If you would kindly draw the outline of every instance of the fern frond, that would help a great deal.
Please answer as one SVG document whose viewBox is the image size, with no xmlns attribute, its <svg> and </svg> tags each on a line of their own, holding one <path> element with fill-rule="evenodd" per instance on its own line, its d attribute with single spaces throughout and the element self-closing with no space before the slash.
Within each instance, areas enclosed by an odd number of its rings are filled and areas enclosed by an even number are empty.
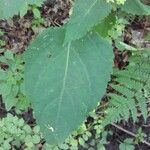
<svg viewBox="0 0 150 150">
<path fill-rule="evenodd" d="M 139 114 L 143 116 L 146 121 L 148 113 L 147 104 L 147 99 L 150 98 L 150 51 L 145 51 L 147 52 L 141 51 L 143 52 L 138 52 L 131 56 L 129 60 L 129 65 L 123 70 L 114 69 L 114 74 L 115 78 L 113 83 L 110 85 L 114 90 L 113 92 L 108 94 L 109 99 L 108 108 L 106 111 L 106 115 L 103 122 L 103 126 L 113 122 L 117 122 L 123 119 L 123 120 L 128 121 L 129 118 L 132 118 L 134 122 L 136 121 Z"/>
</svg>

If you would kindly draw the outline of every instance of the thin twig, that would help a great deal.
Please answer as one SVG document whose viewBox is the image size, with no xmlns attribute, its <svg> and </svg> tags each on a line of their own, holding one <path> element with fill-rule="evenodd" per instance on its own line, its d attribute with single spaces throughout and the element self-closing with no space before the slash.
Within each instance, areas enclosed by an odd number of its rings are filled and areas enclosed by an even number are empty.
<svg viewBox="0 0 150 150">
<path fill-rule="evenodd" d="M 121 127 L 114 123 L 111 123 L 111 125 L 120 130 L 126 133 L 131 136 L 136 137 L 134 138 L 138 137 L 133 133 Z M 144 140 L 142 140 L 141 143 L 145 144 L 149 146 L 150 146 L 150 143 Z"/>
</svg>

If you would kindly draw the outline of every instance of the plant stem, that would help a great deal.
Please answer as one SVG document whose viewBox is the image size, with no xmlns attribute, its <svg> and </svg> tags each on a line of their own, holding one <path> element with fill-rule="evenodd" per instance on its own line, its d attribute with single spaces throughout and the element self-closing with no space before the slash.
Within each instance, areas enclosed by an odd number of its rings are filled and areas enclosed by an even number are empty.
<svg viewBox="0 0 150 150">
<path fill-rule="evenodd" d="M 120 130 L 126 133 L 131 136 L 135 137 L 136 139 L 136 134 L 133 133 L 121 127 L 114 123 L 111 123 L 111 125 Z M 150 146 L 150 143 L 144 140 L 142 140 L 141 143 L 145 144 L 149 146 Z"/>
</svg>

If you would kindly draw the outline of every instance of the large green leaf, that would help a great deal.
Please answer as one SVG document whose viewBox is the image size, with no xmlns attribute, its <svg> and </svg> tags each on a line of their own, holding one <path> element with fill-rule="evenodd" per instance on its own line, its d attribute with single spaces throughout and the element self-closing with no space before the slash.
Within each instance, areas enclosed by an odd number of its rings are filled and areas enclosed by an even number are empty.
<svg viewBox="0 0 150 150">
<path fill-rule="evenodd" d="M 144 4 L 139 0 L 126 0 L 125 4 L 122 6 L 122 10 L 128 13 L 135 15 L 150 15 L 150 6 Z"/>
<path fill-rule="evenodd" d="M 17 15 L 21 10 L 23 12 L 20 14 L 23 14 L 23 16 L 26 12 L 28 8 L 29 3 L 31 5 L 35 5 L 33 4 L 40 6 L 42 4 L 43 0 L 0 0 L 0 19 L 7 19 L 13 16 L 13 15 Z"/>
<path fill-rule="evenodd" d="M 65 42 L 78 39 L 82 37 L 94 26 L 101 22 L 111 11 L 111 5 L 104 0 L 76 0 L 73 8 L 73 12 L 69 21 L 67 25 L 66 32 Z"/>
<path fill-rule="evenodd" d="M 27 93 L 31 100 L 36 118 L 41 128 L 47 141 L 52 144 L 56 144 L 64 141 L 66 137 L 82 123 L 88 114 L 97 104 L 99 100 L 103 96 L 112 71 L 113 55 L 112 47 L 104 40 L 100 39 L 99 35 L 95 34 L 91 34 L 80 40 L 74 41 L 76 42 L 71 42 L 64 46 L 63 42 L 65 35 L 65 29 L 46 29 L 43 33 L 38 36 L 28 48 L 25 53 L 25 86 Z"/>
</svg>

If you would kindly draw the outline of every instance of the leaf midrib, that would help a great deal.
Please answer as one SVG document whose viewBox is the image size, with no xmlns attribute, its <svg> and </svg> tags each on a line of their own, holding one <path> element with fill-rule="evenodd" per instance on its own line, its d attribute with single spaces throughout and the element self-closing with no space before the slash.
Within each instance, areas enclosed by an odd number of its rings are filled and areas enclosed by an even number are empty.
<svg viewBox="0 0 150 150">
<path fill-rule="evenodd" d="M 87 11 L 84 16 L 85 17 L 89 14 L 92 8 L 94 7 L 98 0 L 95 0 L 95 1 Z"/>
<path fill-rule="evenodd" d="M 62 100 L 65 89 L 66 82 L 68 69 L 69 64 L 69 60 L 70 52 L 71 43 L 68 43 L 67 53 L 66 62 L 64 76 L 62 85 L 62 89 L 60 93 L 60 96 L 58 104 L 58 109 L 56 117 L 56 127 L 58 124 L 59 117 L 61 105 L 62 104 Z"/>
</svg>

